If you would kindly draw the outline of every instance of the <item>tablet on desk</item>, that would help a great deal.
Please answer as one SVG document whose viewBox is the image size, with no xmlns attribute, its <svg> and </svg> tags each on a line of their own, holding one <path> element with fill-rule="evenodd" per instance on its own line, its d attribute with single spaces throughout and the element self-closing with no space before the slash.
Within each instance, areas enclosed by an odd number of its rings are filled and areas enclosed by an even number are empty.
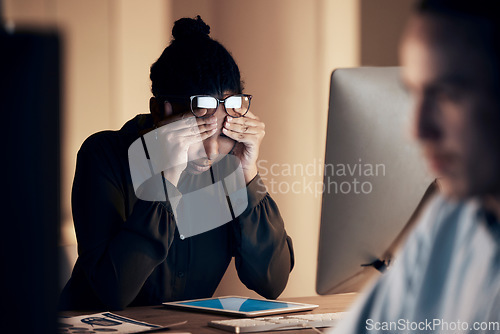
<svg viewBox="0 0 500 334">
<path fill-rule="evenodd" d="M 173 302 L 164 302 L 163 306 L 188 310 L 196 310 L 210 312 L 220 313 L 228 315 L 236 315 L 246 317 L 254 317 L 284 313 L 302 311 L 308 311 L 318 307 L 318 305 L 282 301 L 251 298 L 236 296 L 227 296 L 223 297 L 189 300 Z"/>
</svg>

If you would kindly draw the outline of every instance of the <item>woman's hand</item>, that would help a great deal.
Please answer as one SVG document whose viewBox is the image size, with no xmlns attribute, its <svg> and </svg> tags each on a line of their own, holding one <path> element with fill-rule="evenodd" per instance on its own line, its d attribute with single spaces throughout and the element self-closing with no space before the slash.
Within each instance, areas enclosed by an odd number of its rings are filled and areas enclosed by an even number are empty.
<svg viewBox="0 0 500 334">
<path fill-rule="evenodd" d="M 265 134 L 265 124 L 259 120 L 260 119 L 249 110 L 244 117 L 234 118 L 230 116 L 226 116 L 222 132 L 228 137 L 238 142 L 233 150 L 233 154 L 240 159 L 246 183 L 248 184 L 257 174 L 257 162 L 260 146 Z"/>
<path fill-rule="evenodd" d="M 188 151 L 191 146 L 203 145 L 203 141 L 214 134 L 217 130 L 217 118 L 213 116 L 206 118 L 195 118 L 189 111 L 182 114 L 172 115 L 157 123 L 158 128 L 154 130 L 160 145 L 160 149 L 162 152 L 163 159 L 161 159 L 162 168 L 164 176 L 169 182 L 176 186 L 182 172 L 186 168 L 188 161 Z"/>
</svg>

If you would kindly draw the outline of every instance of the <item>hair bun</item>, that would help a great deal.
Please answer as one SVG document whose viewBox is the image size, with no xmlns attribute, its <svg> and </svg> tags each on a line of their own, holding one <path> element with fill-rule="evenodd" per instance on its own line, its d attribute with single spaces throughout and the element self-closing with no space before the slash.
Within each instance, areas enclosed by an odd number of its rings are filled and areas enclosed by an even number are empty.
<svg viewBox="0 0 500 334">
<path fill-rule="evenodd" d="M 179 40 L 192 38 L 199 37 L 208 37 L 210 30 L 210 26 L 203 21 L 199 15 L 197 15 L 196 18 L 182 18 L 176 21 L 172 30 L 172 34 L 175 40 Z"/>
</svg>

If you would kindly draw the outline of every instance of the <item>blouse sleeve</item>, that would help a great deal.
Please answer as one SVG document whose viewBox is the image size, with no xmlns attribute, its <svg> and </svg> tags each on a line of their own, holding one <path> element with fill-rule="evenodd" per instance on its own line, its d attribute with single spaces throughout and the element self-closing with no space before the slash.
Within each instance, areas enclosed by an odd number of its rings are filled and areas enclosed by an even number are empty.
<svg viewBox="0 0 500 334">
<path fill-rule="evenodd" d="M 255 291 L 265 298 L 277 298 L 285 288 L 290 273 L 294 265 L 294 257 L 292 241 L 285 231 L 283 220 L 276 204 L 269 194 L 261 178 L 258 174 L 247 186 L 248 196 L 248 207 L 235 221 L 233 225 L 235 237 L 235 263 L 239 278 L 248 288 Z"/>
<path fill-rule="evenodd" d="M 136 201 L 130 214 L 127 218 L 125 191 L 119 170 L 112 162 L 111 154 L 101 145 L 96 145 L 96 140 L 87 140 L 79 151 L 72 193 L 72 209 L 78 244 L 79 264 L 90 287 L 107 309 L 122 309 L 132 302 L 151 273 L 166 257 L 174 236 L 175 221 L 165 202 Z"/>
</svg>

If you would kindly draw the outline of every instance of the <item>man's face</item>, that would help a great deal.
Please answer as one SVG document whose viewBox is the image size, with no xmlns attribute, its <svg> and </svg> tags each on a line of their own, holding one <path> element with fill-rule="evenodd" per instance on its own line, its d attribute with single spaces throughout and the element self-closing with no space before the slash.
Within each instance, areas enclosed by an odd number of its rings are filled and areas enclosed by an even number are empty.
<svg viewBox="0 0 500 334">
<path fill-rule="evenodd" d="M 497 104 L 500 97 L 496 96 L 493 89 L 491 63 L 483 50 L 477 47 L 461 26 L 446 20 L 428 15 L 418 15 L 410 21 L 401 46 L 400 54 L 403 67 L 403 80 L 414 100 L 413 134 L 419 143 L 430 167 L 440 180 L 444 193 L 453 198 L 462 198 L 479 195 L 496 194 L 500 192 L 500 109 Z"/>
</svg>

